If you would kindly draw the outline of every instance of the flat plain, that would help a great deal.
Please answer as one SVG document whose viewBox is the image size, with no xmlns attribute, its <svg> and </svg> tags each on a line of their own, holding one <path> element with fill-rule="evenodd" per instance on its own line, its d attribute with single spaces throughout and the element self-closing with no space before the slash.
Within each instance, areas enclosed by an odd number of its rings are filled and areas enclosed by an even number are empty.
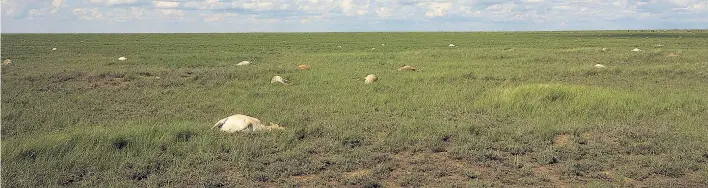
<svg viewBox="0 0 708 188">
<path fill-rule="evenodd" d="M 245 33 L 223 34 L 2 34 L 2 59 L 12 59 L 12 64 L 2 65 L 2 187 L 53 187 L 57 186 L 118 187 L 497 187 L 704 187 L 708 184 L 708 31 L 675 31 L 480 32 L 410 33 Z M 210 128 L 216 121 L 234 114 L 246 114 L 268 122 L 280 123 L 286 130 L 243 134 L 229 134 Z M 276 75 L 284 77 L 290 85 L 270 84 L 270 78 Z M 364 84 L 364 76 L 374 73 L 379 79 L 371 84 Z M 417 71 L 396 71 L 403 65 L 415 66 Z M 302 64 L 310 65 L 312 69 L 303 71 L 296 67 Z M 251 61 L 251 65 L 237 66 L 240 61 Z"/>
</svg>

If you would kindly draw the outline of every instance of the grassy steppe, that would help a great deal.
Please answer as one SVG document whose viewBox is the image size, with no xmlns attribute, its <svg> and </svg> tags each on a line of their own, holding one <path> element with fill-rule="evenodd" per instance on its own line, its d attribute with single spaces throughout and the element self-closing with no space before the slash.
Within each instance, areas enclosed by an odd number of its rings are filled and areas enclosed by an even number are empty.
<svg viewBox="0 0 708 188">
<path fill-rule="evenodd" d="M 249 187 L 378 187 L 522 186 L 527 187 L 607 186 L 708 187 L 708 32 L 682 32 L 595 31 L 587 32 L 380 33 L 262 33 L 238 34 L 2 34 L 2 59 L 12 59 L 12 64 L 2 66 L 2 187 L 84 186 Z M 209 128 L 221 118 L 238 113 L 281 124 L 287 130 L 250 134 L 226 134 Z M 286 86 L 268 83 L 273 75 L 281 75 L 293 85 Z M 372 84 L 363 84 L 363 76 L 376 73 L 380 80 Z M 416 72 L 396 72 L 402 64 L 418 67 Z M 313 70 L 303 72 L 294 67 L 300 64 L 310 64 Z M 235 66 L 242 60 L 253 61 L 250 66 Z M 607 65 L 603 70 L 592 66 L 598 63 Z M 128 61 L 117 61 L 120 56 L 128 57 Z M 644 51 L 630 52 L 636 46 Z"/>
</svg>

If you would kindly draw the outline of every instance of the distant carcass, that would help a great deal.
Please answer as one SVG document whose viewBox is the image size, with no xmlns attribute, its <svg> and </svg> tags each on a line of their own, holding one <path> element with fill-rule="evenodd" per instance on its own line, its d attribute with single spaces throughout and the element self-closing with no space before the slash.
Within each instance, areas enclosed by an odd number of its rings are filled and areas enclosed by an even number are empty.
<svg viewBox="0 0 708 188">
<path fill-rule="evenodd" d="M 238 63 L 237 66 L 240 66 L 252 64 L 251 63 L 250 61 L 242 61 Z"/>
<path fill-rule="evenodd" d="M 290 85 L 284 82 L 288 81 L 286 80 L 280 76 L 277 76 L 277 75 L 273 77 L 272 76 L 271 83 L 281 83 L 286 85 Z"/>
<path fill-rule="evenodd" d="M 304 64 L 297 66 L 299 69 L 304 70 L 308 70 L 312 67 L 311 66 Z"/>
<path fill-rule="evenodd" d="M 406 66 L 401 67 L 396 70 L 400 71 L 416 71 L 416 68 L 411 66 L 406 65 Z"/>
<path fill-rule="evenodd" d="M 364 79 L 365 79 L 365 83 L 367 84 L 372 83 L 376 81 L 377 81 L 377 77 L 373 74 L 369 74 L 371 75 L 367 75 Z"/>
</svg>

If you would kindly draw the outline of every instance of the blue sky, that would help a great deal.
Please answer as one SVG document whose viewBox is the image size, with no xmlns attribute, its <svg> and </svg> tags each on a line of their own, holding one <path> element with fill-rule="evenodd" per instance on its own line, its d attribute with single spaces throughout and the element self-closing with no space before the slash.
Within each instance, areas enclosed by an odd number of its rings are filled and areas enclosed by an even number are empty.
<svg viewBox="0 0 708 188">
<path fill-rule="evenodd" d="M 166 32 L 173 33 L 196 32 L 304 32 L 383 31 L 502 31 L 648 29 L 708 29 L 708 0 L 417 0 L 230 0 L 165 0 L 161 1 L 139 0 L 2 0 L 1 27 L 2 33 L 105 33 Z"/>
</svg>

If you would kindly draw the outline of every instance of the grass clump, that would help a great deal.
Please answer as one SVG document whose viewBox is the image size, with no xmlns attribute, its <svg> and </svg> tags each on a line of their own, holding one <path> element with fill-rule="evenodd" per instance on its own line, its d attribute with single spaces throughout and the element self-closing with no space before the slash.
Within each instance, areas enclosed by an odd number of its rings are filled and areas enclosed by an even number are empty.
<svg viewBox="0 0 708 188">
<path fill-rule="evenodd" d="M 519 86 L 495 90 L 489 93 L 475 104 L 476 108 L 483 110 L 489 113 L 501 113 L 507 116 L 514 116 L 518 118 L 536 120 L 551 123 L 566 123 L 569 121 L 582 121 L 588 123 L 587 120 L 601 120 L 626 118 L 634 114 L 643 103 L 642 99 L 638 96 L 630 93 L 601 88 L 578 85 L 552 84 L 528 84 Z"/>
</svg>

